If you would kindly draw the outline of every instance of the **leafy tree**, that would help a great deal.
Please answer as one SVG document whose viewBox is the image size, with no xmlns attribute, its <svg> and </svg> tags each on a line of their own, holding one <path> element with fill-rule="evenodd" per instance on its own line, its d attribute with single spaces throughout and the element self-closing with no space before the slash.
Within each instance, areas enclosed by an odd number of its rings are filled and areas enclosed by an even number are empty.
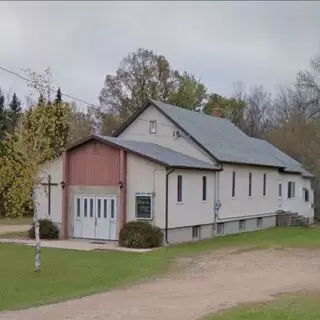
<svg viewBox="0 0 320 320">
<path fill-rule="evenodd" d="M 52 86 L 52 74 L 51 69 L 52 68 L 48 67 L 42 73 L 38 73 L 34 71 L 32 71 L 29 67 L 28 69 L 24 69 L 24 72 L 29 80 L 31 81 L 27 81 L 27 86 L 32 88 L 36 90 L 42 99 L 46 101 L 47 102 L 52 101 L 51 99 L 51 95 L 53 91 L 55 91 L 53 87 Z"/>
<path fill-rule="evenodd" d="M 69 136 L 68 143 L 71 143 L 77 140 L 87 136 L 92 132 L 94 125 L 94 120 L 92 112 L 86 112 L 86 113 L 79 110 L 77 106 L 73 101 L 69 107 L 67 117 L 69 125 Z"/>
<path fill-rule="evenodd" d="M 117 115 L 111 112 L 97 112 L 97 118 L 99 119 L 100 127 L 100 131 L 101 135 L 110 136 L 112 135 L 113 131 L 117 128 L 119 124 L 119 120 Z"/>
<path fill-rule="evenodd" d="M 175 89 L 170 93 L 168 98 L 168 102 L 181 107 L 193 110 L 198 110 L 203 107 L 206 96 L 206 89 L 204 85 L 191 74 L 185 72 L 181 75 L 176 71 L 174 74 L 177 80 L 177 85 Z"/>
<path fill-rule="evenodd" d="M 131 53 L 122 60 L 115 74 L 107 74 L 103 88 L 100 93 L 99 99 L 103 107 L 99 114 L 106 113 L 106 119 L 111 120 L 110 112 L 115 113 L 119 116 L 119 122 L 125 120 L 143 105 L 148 98 L 168 102 L 186 108 L 194 110 L 203 106 L 206 96 L 206 89 L 204 85 L 191 74 L 185 72 L 181 74 L 172 69 L 168 61 L 164 56 L 155 54 L 153 51 L 141 48 L 136 51 Z M 112 125 L 107 131 L 112 130 Z"/>
<path fill-rule="evenodd" d="M 239 100 L 235 98 L 228 98 L 221 96 L 217 94 L 210 94 L 206 103 L 203 109 L 203 113 L 204 112 L 211 115 L 214 108 L 220 108 L 221 116 L 228 119 L 238 126 L 240 127 L 242 123 L 244 110 L 246 106 L 245 102 L 243 100 Z"/>
<path fill-rule="evenodd" d="M 164 56 L 157 55 L 151 50 L 139 48 L 136 52 L 131 53 L 121 61 L 120 65 L 117 70 L 115 75 L 107 74 L 104 85 L 99 97 L 101 103 L 106 109 L 120 114 L 120 119 L 125 119 L 143 105 L 148 98 L 156 99 L 165 101 L 175 86 L 175 78 L 168 62 Z"/>
</svg>

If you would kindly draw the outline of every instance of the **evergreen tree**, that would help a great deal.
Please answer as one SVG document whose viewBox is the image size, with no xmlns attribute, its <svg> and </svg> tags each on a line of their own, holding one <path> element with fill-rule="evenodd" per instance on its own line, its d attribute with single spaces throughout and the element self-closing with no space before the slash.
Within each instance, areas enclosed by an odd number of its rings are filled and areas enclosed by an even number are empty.
<svg viewBox="0 0 320 320">
<path fill-rule="evenodd" d="M 62 101 L 62 95 L 61 90 L 62 89 L 58 88 L 56 96 L 55 101 L 56 104 L 60 104 Z"/>
<path fill-rule="evenodd" d="M 9 105 L 10 111 L 13 113 L 17 114 L 21 112 L 21 103 L 19 99 L 17 97 L 16 93 L 14 93 L 11 101 Z"/>
<path fill-rule="evenodd" d="M 10 118 L 10 131 L 13 131 L 21 114 L 21 103 L 16 94 L 15 92 L 9 105 L 9 110 L 8 110 Z"/>
<path fill-rule="evenodd" d="M 5 106 L 5 99 L 3 94 L 2 93 L 1 88 L 0 90 L 0 141 L 2 141 L 8 128 L 8 113 Z"/>
<path fill-rule="evenodd" d="M 38 99 L 38 105 L 41 105 L 45 103 L 43 102 L 45 102 L 42 94 L 41 93 Z"/>
</svg>

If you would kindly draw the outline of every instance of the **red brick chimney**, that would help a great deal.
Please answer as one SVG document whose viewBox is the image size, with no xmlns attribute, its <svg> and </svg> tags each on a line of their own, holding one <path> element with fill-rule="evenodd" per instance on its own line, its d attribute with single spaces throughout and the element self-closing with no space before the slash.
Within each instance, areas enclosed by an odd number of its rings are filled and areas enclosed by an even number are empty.
<svg viewBox="0 0 320 320">
<path fill-rule="evenodd" d="M 215 103 L 212 108 L 212 116 L 219 117 L 221 117 L 221 111 L 220 106 L 216 103 Z"/>
</svg>

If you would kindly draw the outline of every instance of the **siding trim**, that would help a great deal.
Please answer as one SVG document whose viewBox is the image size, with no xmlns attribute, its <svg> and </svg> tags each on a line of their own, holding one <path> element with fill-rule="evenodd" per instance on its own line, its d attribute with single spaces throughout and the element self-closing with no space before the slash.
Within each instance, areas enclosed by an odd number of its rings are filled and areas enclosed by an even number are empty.
<svg viewBox="0 0 320 320">
<path fill-rule="evenodd" d="M 62 163 L 63 169 L 62 167 L 63 175 L 63 181 L 64 185 L 62 197 L 62 225 L 61 230 L 62 234 L 59 236 L 63 239 L 67 239 L 68 237 L 68 211 L 69 191 L 68 170 L 68 156 L 67 152 L 63 152 L 63 159 Z"/>
<path fill-rule="evenodd" d="M 126 172 L 127 164 L 127 154 L 124 150 L 120 150 L 120 184 L 121 182 L 120 189 L 120 231 L 124 225 L 126 221 L 126 200 L 127 180 L 127 176 Z"/>
</svg>

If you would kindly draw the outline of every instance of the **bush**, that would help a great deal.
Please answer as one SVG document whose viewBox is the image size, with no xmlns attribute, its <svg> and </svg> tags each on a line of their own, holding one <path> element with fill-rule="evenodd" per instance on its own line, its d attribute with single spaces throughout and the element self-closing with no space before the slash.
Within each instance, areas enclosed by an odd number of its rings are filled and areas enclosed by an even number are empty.
<svg viewBox="0 0 320 320">
<path fill-rule="evenodd" d="M 58 228 L 51 220 L 47 219 L 39 219 L 40 239 L 58 239 L 59 237 L 59 230 Z M 33 223 L 33 225 L 31 229 L 29 231 L 29 236 L 31 239 L 35 239 L 35 223 Z"/>
<path fill-rule="evenodd" d="M 120 232 L 119 239 L 119 245 L 123 247 L 134 248 L 149 248 L 158 247 L 162 245 L 163 239 L 163 234 L 160 228 L 151 224 L 147 222 L 139 221 L 128 221 L 123 227 Z"/>
</svg>

